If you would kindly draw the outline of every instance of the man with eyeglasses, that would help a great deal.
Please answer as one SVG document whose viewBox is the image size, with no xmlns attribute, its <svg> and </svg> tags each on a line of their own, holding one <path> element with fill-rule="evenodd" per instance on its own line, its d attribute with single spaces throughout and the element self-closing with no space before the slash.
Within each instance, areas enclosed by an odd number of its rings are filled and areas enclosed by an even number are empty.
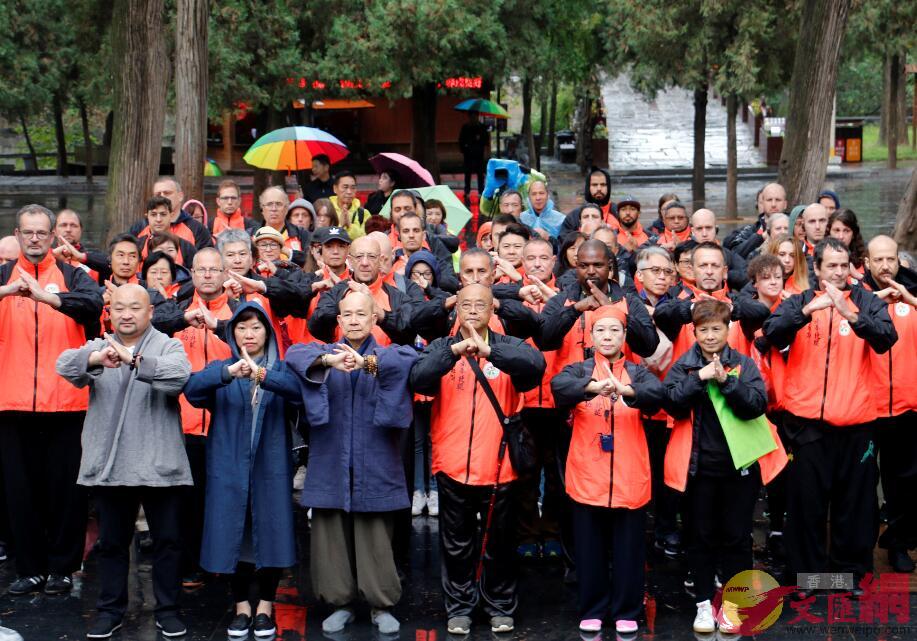
<svg viewBox="0 0 917 641">
<path fill-rule="evenodd" d="M 546 366 L 542 353 L 521 339 L 488 330 L 495 303 L 490 288 L 472 283 L 463 287 L 457 294 L 458 328 L 455 334 L 434 340 L 423 352 L 411 372 L 413 391 L 434 397 L 431 420 L 432 470 L 436 477 L 440 501 L 440 548 L 442 555 L 442 583 L 449 634 L 469 634 L 475 605 L 480 604 L 489 618 L 492 632 L 512 632 L 517 604 L 514 556 L 517 475 L 506 453 L 500 449 L 504 428 L 478 377 L 487 381 L 504 416 L 515 415 L 523 393 L 538 386 Z M 476 577 L 476 567 L 481 554 L 478 531 L 478 517 L 489 526 L 483 573 Z M 488 506 L 492 496 L 494 501 L 490 518 Z"/>
<path fill-rule="evenodd" d="M 170 203 L 170 232 L 194 245 L 197 249 L 212 246 L 212 237 L 208 229 L 181 208 L 185 197 L 180 184 L 172 177 L 159 177 L 152 187 L 152 196 L 166 198 Z M 145 219 L 134 224 L 130 229 L 131 234 L 141 239 L 150 234 L 149 222 Z"/>
<path fill-rule="evenodd" d="M 283 239 L 283 246 L 289 251 L 290 261 L 300 266 L 304 265 L 310 241 L 310 235 L 308 231 L 286 222 L 286 215 L 289 203 L 289 199 L 284 189 L 277 186 L 267 187 L 261 194 L 259 200 L 264 221 L 264 226 L 270 227 L 279 232 Z"/>
<path fill-rule="evenodd" d="M 75 389 L 55 372 L 55 360 L 63 350 L 80 347 L 89 338 L 98 336 L 102 302 L 98 287 L 83 270 L 56 260 L 51 251 L 55 215 L 43 206 L 32 204 L 19 209 L 15 234 L 20 246 L 21 257 L 0 267 L 0 335 L 7 366 L 0 369 L 0 454 L 18 578 L 9 586 L 10 595 L 24 595 L 44 589 L 49 594 L 67 593 L 72 587 L 71 573 L 81 566 L 87 512 L 86 495 L 76 484 L 81 454 L 81 430 L 88 403 L 88 391 Z"/>
<path fill-rule="evenodd" d="M 392 344 L 413 345 L 417 332 L 412 323 L 413 308 L 424 301 L 423 291 L 412 282 L 407 281 L 404 293 L 394 285 L 385 281 L 380 271 L 381 248 L 374 238 L 363 236 L 351 242 L 349 256 L 351 278 L 335 285 L 326 293 L 322 295 L 308 321 L 308 327 L 310 334 L 319 340 L 331 342 L 339 338 L 336 332 L 338 304 L 347 291 L 360 291 L 368 295 L 375 301 L 377 322 L 373 329 L 373 334 L 377 343 L 383 346 Z"/>
<path fill-rule="evenodd" d="M 214 237 L 218 236 L 227 229 L 237 229 L 247 231 L 251 236 L 258 228 L 258 223 L 253 218 L 245 216 L 241 208 L 241 192 L 238 184 L 231 180 L 224 180 L 219 184 L 216 201 L 217 209 L 214 216 L 208 220 L 211 233 Z"/>
</svg>

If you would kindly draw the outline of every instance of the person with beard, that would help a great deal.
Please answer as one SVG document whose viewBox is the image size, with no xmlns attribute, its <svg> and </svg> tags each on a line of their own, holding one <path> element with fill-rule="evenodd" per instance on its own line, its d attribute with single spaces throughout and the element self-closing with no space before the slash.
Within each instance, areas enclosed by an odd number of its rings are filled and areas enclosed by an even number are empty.
<svg viewBox="0 0 917 641">
<path fill-rule="evenodd" d="M 881 478 L 889 526 L 879 538 L 879 545 L 887 550 L 889 563 L 896 572 L 911 573 L 916 567 L 906 551 L 917 547 L 917 506 L 913 499 L 917 492 L 917 434 L 913 428 L 917 423 L 917 368 L 913 363 L 917 340 L 917 280 L 913 271 L 900 266 L 897 243 L 891 238 L 881 234 L 870 241 L 867 248 L 865 285 L 873 290 L 885 302 L 899 338 L 886 354 L 870 353 L 872 394 L 879 416 L 876 428 L 879 449 Z"/>
<path fill-rule="evenodd" d="M 594 166 L 586 177 L 583 193 L 584 197 L 584 204 L 597 204 L 601 210 L 605 224 L 616 227 L 617 223 L 614 204 L 610 200 L 611 179 L 609 173 Z M 580 216 L 583 206 L 579 206 L 570 211 L 566 216 L 560 230 L 559 237 L 564 238 L 571 232 L 579 230 L 580 224 Z"/>
<path fill-rule="evenodd" d="M 635 254 L 637 249 L 649 243 L 650 237 L 639 222 L 641 207 L 640 201 L 632 196 L 626 196 L 617 203 L 617 218 L 619 226 L 618 239 L 619 244 L 630 253 Z"/>
<path fill-rule="evenodd" d="M 580 246 L 577 255 L 576 280 L 549 300 L 540 315 L 541 330 L 535 341 L 541 350 L 559 350 L 558 365 L 563 366 L 586 359 L 586 349 L 592 348 L 589 333 L 592 312 L 602 306 L 613 304 L 620 306 L 627 313 L 627 344 L 630 350 L 639 356 L 651 356 L 660 342 L 655 327 L 643 303 L 635 294 L 627 293 L 615 282 L 617 275 L 617 264 L 607 246 L 599 240 L 588 240 Z"/>
<path fill-rule="evenodd" d="M 804 291 L 785 300 L 764 323 L 764 337 L 778 350 L 789 348 L 784 389 L 785 427 L 795 458 L 789 466 L 786 535 L 789 572 L 848 572 L 854 574 L 854 593 L 861 593 L 860 582 L 872 569 L 878 522 L 875 426 L 878 412 L 869 387 L 871 354 L 886 354 L 898 337 L 886 303 L 862 287 L 849 287 L 850 256 L 846 245 L 830 236 L 817 244 L 813 262 L 820 289 Z M 830 558 L 825 538 L 830 513 Z"/>
</svg>

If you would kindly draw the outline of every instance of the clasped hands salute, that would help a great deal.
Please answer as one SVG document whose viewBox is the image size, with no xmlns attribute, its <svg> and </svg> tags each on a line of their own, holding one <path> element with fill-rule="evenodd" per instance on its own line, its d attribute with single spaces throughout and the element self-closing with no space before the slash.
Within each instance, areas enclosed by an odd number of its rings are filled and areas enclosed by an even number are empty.
<svg viewBox="0 0 917 641">
<path fill-rule="evenodd" d="M 843 291 L 826 281 L 822 281 L 823 293 L 814 298 L 802 308 L 802 313 L 807 316 L 818 310 L 827 309 L 833 306 L 844 319 L 851 323 L 856 323 L 858 319 L 858 314 L 851 309 L 845 298 Z"/>
<path fill-rule="evenodd" d="M 604 379 L 592 380 L 587 384 L 585 389 L 586 393 L 610 397 L 615 401 L 620 397 L 634 398 L 636 394 L 632 386 L 621 381 L 613 374 L 606 364 L 605 367 L 608 377 Z"/>
<path fill-rule="evenodd" d="M 60 298 L 54 293 L 46 291 L 33 276 L 21 267 L 18 267 L 19 277 L 0 288 L 0 299 L 10 296 L 19 296 L 32 299 L 37 302 L 44 303 L 56 308 L 60 307 Z"/>
</svg>

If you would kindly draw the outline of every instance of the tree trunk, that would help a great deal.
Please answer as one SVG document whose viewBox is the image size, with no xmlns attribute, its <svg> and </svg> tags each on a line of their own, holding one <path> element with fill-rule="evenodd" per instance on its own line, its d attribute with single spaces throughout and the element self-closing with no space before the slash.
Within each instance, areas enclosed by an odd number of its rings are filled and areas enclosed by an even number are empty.
<svg viewBox="0 0 917 641">
<path fill-rule="evenodd" d="M 705 194 L 705 148 L 706 114 L 708 95 L 708 88 L 706 84 L 694 90 L 694 117 L 693 124 L 694 146 L 692 181 L 692 191 L 693 209 L 704 208 L 706 199 Z"/>
<path fill-rule="evenodd" d="M 437 92 L 435 83 L 426 83 L 426 84 L 414 86 L 412 93 L 412 110 L 413 122 L 411 148 L 411 156 L 431 173 L 437 185 L 441 181 L 439 160 L 437 152 L 436 135 L 437 120 L 436 115 Z"/>
<path fill-rule="evenodd" d="M 851 0 L 808 0 L 804 5 L 799 33 L 810 35 L 798 39 L 792 76 L 790 82 L 786 132 L 779 167 L 779 182 L 785 187 L 789 202 L 813 202 L 824 181 L 829 151 L 828 144 L 836 85 L 840 47 L 846 26 Z"/>
<path fill-rule="evenodd" d="M 207 142 L 208 36 L 209 0 L 177 0 L 175 38 L 176 42 L 175 97 L 176 101 L 175 116 L 175 165 L 176 177 L 182 185 L 186 197 L 202 200 L 203 196 L 203 172 Z"/>
<path fill-rule="evenodd" d="M 547 119 L 548 115 L 547 110 L 547 96 L 542 96 L 540 103 L 540 119 L 538 149 L 538 168 L 540 171 L 540 157 L 545 143 L 547 139 L 546 131 L 547 125 Z"/>
<path fill-rule="evenodd" d="M 24 114 L 20 112 L 19 117 L 25 140 L 28 148 L 31 161 L 35 169 L 38 170 L 38 161 L 37 154 L 31 139 L 28 128 L 26 119 Z"/>
<path fill-rule="evenodd" d="M 912 252 L 917 251 L 917 168 L 914 168 L 908 186 L 900 203 L 897 215 L 894 237 L 899 245 L 900 249 Z"/>
<path fill-rule="evenodd" d="M 66 139 L 63 121 L 63 106 L 61 96 L 55 95 L 52 101 L 52 108 L 55 132 L 56 152 L 56 175 L 64 177 L 69 176 L 69 171 L 66 144 Z"/>
<path fill-rule="evenodd" d="M 733 219 L 737 214 L 737 147 L 736 124 L 738 100 L 735 94 L 729 94 L 726 99 L 727 115 L 727 168 L 726 191 L 726 216 Z"/>
<path fill-rule="evenodd" d="M 115 0 L 112 12 L 112 52 L 114 117 L 109 168 L 109 181 L 106 205 L 109 237 L 126 229 L 142 215 L 143 206 L 159 171 L 168 81 L 168 68 L 163 63 L 167 56 L 163 18 L 165 0 Z"/>
<path fill-rule="evenodd" d="M 527 77 L 523 80 L 522 92 L 523 94 L 523 116 L 521 136 L 522 142 L 528 150 L 529 161 L 534 168 L 540 170 L 540 158 L 539 151 L 535 146 L 531 120 L 533 84 L 531 79 Z"/>
<path fill-rule="evenodd" d="M 907 114 L 906 96 L 907 92 L 907 75 L 905 69 L 906 52 L 896 52 L 886 54 L 883 69 L 883 90 L 880 113 L 879 145 L 888 145 L 889 123 L 893 117 L 898 123 L 898 144 L 907 143 L 908 133 L 906 120 Z M 897 104 L 897 112 L 893 111 L 890 105 Z M 893 99 L 892 91 L 897 92 L 897 100 Z M 893 70 L 893 65 L 897 62 L 897 74 Z M 893 82 L 892 78 L 897 78 L 897 82 Z"/>
<path fill-rule="evenodd" d="M 585 175 L 593 166 L 592 145 L 592 138 L 594 126 L 592 117 L 593 99 L 591 95 L 579 95 L 577 99 L 577 105 L 575 113 L 576 153 L 576 160 L 581 174 Z"/>
<path fill-rule="evenodd" d="M 88 114 L 85 102 L 81 97 L 77 99 L 84 143 L 85 149 L 85 175 L 87 183 L 93 183 L 93 146 L 89 124 Z"/>
<path fill-rule="evenodd" d="M 898 80 L 900 75 L 901 55 L 894 53 L 889 58 L 889 77 L 891 81 L 889 85 L 889 107 L 886 120 L 887 126 L 887 169 L 897 169 L 897 154 L 899 127 L 899 85 Z"/>
<path fill-rule="evenodd" d="M 549 112 L 548 139 L 547 149 L 549 155 L 554 156 L 555 152 L 556 117 L 557 105 L 557 94 L 558 92 L 556 79 L 551 81 L 551 92 Z"/>
</svg>

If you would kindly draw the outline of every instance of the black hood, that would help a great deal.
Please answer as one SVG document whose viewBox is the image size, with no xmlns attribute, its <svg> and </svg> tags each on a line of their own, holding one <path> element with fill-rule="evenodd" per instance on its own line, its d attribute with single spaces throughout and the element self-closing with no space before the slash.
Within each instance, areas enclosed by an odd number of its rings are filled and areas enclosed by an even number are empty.
<svg viewBox="0 0 917 641">
<path fill-rule="evenodd" d="M 584 200 L 588 203 L 593 203 L 603 207 L 609 203 L 611 191 L 611 175 L 606 171 L 597 167 L 592 167 L 585 177 L 584 192 Z M 601 200 L 598 200 L 592 197 L 589 188 L 590 178 L 595 173 L 601 173 L 606 177 L 607 191 L 605 198 Z"/>
</svg>

